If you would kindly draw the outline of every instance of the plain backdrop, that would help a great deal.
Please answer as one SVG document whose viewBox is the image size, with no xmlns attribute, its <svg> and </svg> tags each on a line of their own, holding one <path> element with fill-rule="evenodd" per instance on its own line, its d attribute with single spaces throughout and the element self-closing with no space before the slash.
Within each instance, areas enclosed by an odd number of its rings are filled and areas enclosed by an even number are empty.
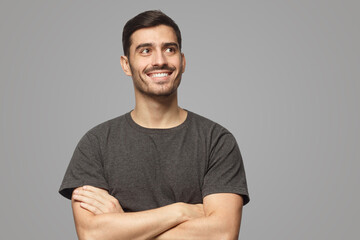
<svg viewBox="0 0 360 240">
<path fill-rule="evenodd" d="M 330 240 L 359 238 L 360 214 L 359 172 L 360 162 L 360 95 L 360 6 L 359 1 L 284 1 L 60 1 L 6 1 L 0 0 L 0 150 L 1 224 L 0 239 L 76 239 L 70 201 L 60 196 L 58 190 L 68 164 L 77 143 L 87 130 L 102 122 L 130 111 L 134 105 L 132 80 L 122 72 L 119 62 L 122 51 L 121 36 L 123 27 L 127 20 L 144 10 L 160 9 L 173 18 L 181 28 L 187 65 L 179 91 L 180 106 L 220 123 L 235 135 L 243 155 L 251 199 L 250 203 L 244 207 L 240 239 L 250 240 L 269 239 L 286 240 L 323 239 Z"/>
</svg>

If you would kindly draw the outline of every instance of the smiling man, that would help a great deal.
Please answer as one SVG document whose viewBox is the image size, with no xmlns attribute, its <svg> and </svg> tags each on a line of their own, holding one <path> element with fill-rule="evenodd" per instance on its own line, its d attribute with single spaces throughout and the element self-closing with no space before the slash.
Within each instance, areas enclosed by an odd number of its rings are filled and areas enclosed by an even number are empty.
<svg viewBox="0 0 360 240">
<path fill-rule="evenodd" d="M 245 172 L 239 148 L 232 134 L 220 125 L 178 106 L 177 90 L 186 66 L 185 56 L 181 51 L 181 36 L 179 28 L 173 20 L 160 11 L 146 11 L 129 20 L 123 28 L 123 42 L 124 54 L 121 58 L 121 65 L 125 73 L 133 79 L 136 103 L 133 110 L 121 116 L 101 124 L 88 131 L 78 143 L 65 175 L 59 191 L 64 196 L 71 199 L 76 229 L 79 239 L 203 239 L 238 239 L 243 205 L 249 202 Z"/>
</svg>

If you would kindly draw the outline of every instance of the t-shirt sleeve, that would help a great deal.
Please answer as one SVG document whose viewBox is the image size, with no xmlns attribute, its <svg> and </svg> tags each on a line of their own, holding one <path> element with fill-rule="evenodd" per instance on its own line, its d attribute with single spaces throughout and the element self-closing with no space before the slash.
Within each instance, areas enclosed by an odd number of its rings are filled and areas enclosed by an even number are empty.
<svg viewBox="0 0 360 240">
<path fill-rule="evenodd" d="M 214 139 L 211 148 L 208 167 L 204 179 L 202 194 L 204 197 L 210 194 L 219 193 L 234 193 L 242 196 L 244 205 L 248 203 L 250 199 L 249 196 L 244 166 L 240 151 L 235 139 L 231 133 L 227 132 L 224 132 Z"/>
<path fill-rule="evenodd" d="M 76 147 L 70 162 L 67 169 L 61 185 L 59 191 L 61 195 L 71 200 L 72 191 L 76 188 L 85 185 L 91 185 L 99 188 L 108 189 L 108 184 L 105 178 L 102 159 L 101 156 L 101 151 L 96 136 L 88 132 L 88 133 L 83 136 Z"/>
</svg>

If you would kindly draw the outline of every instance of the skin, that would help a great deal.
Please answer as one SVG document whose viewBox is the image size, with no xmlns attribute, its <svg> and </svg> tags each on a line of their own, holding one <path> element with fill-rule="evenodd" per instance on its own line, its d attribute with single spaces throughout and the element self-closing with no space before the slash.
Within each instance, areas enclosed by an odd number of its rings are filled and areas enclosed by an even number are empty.
<svg viewBox="0 0 360 240">
<path fill-rule="evenodd" d="M 203 204 L 188 204 L 179 202 L 155 209 L 145 211 L 129 213 L 124 212 L 118 201 L 105 190 L 89 186 L 85 186 L 76 189 L 72 196 L 72 205 L 76 229 L 79 238 L 88 240 L 99 239 L 103 240 L 110 239 L 199 239 L 234 240 L 238 238 L 241 220 L 243 201 L 240 195 L 228 193 L 219 193 L 206 196 L 203 200 Z M 187 116 L 187 112 L 178 106 L 177 89 L 181 81 L 181 77 L 185 70 L 185 57 L 178 48 L 177 38 L 172 28 L 160 24 L 160 26 L 137 30 L 131 37 L 132 43 L 128 57 L 122 56 L 120 62 L 125 74 L 132 77 L 134 86 L 136 104 L 131 116 L 136 123 L 147 128 L 172 128 L 184 122 Z"/>
</svg>

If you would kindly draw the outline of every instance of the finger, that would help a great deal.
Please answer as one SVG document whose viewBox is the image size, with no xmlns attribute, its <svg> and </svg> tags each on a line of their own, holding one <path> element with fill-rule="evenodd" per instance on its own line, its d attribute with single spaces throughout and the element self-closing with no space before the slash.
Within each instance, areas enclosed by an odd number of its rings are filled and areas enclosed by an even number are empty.
<svg viewBox="0 0 360 240">
<path fill-rule="evenodd" d="M 107 190 L 106 190 L 88 185 L 86 185 L 81 188 L 80 192 L 84 195 L 95 199 L 102 204 L 97 207 L 104 213 L 111 212 L 115 210 L 119 212 L 124 212 L 119 202 L 116 198 L 109 194 Z"/>
<path fill-rule="evenodd" d="M 102 202 L 92 196 L 86 196 L 90 194 L 86 194 L 86 193 L 81 195 L 75 194 L 73 195 L 74 199 L 81 202 L 85 203 L 92 206 L 96 208 L 102 213 L 107 213 L 108 211 L 108 209 L 106 205 Z"/>
<path fill-rule="evenodd" d="M 84 187 L 83 185 L 83 190 L 91 192 L 88 196 L 94 197 L 95 198 L 100 202 L 108 207 L 114 207 L 114 205 L 118 204 L 118 200 L 116 198 L 109 194 L 107 190 L 100 188 L 94 187 L 89 185 L 85 185 Z"/>
<path fill-rule="evenodd" d="M 84 203 L 87 205 L 92 206 L 92 207 L 97 209 L 98 211 L 96 212 L 103 212 L 102 209 L 102 204 L 95 200 L 91 198 L 86 197 L 81 195 L 74 194 L 73 197 L 74 200 L 79 202 Z"/>
<path fill-rule="evenodd" d="M 113 209 L 118 209 L 118 211 L 122 211 L 118 208 L 121 208 L 118 203 L 117 199 L 113 198 L 114 199 L 110 198 L 113 197 L 107 193 L 102 194 L 97 191 L 95 192 L 90 191 L 88 188 L 84 188 L 86 189 L 77 189 L 74 193 L 74 194 L 78 194 L 87 198 L 89 199 L 85 202 L 96 207 L 103 213 L 107 213 L 113 211 L 115 210 Z"/>
<path fill-rule="evenodd" d="M 85 190 L 87 190 L 94 193 L 98 193 L 103 195 L 104 194 L 109 194 L 107 190 L 102 188 L 94 187 L 90 185 L 84 185 L 82 188 Z"/>
<path fill-rule="evenodd" d="M 84 202 L 82 202 L 81 201 L 80 206 L 83 208 L 93 213 L 94 214 L 99 215 L 97 214 L 102 214 L 102 212 L 97 208 L 91 205 Z"/>
<path fill-rule="evenodd" d="M 73 194 L 73 196 L 72 196 L 74 200 L 81 202 L 85 202 L 89 204 L 96 205 L 94 204 L 95 200 L 91 198 L 89 198 L 85 196 L 77 194 Z"/>
<path fill-rule="evenodd" d="M 104 196 L 96 192 L 89 191 L 88 189 L 78 189 L 74 191 L 74 194 L 81 195 L 81 196 L 85 196 L 85 197 L 93 199 L 103 204 L 104 204 L 105 200 Z"/>
</svg>

